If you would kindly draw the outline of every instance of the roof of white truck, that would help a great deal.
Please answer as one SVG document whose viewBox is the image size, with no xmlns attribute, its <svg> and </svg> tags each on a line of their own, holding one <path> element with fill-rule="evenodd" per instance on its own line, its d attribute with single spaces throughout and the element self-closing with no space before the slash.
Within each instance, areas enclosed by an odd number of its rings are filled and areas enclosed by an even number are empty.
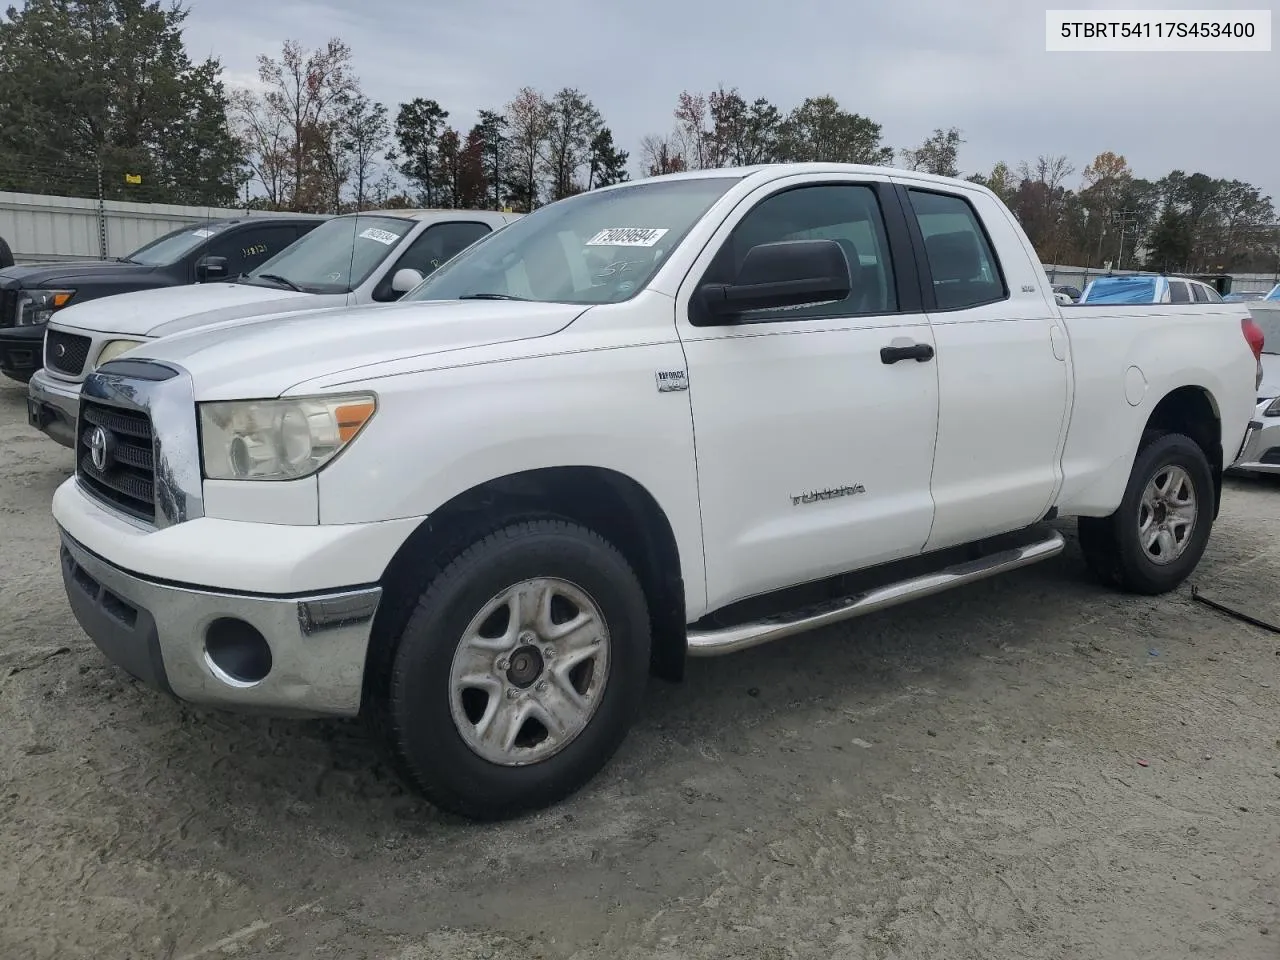
<svg viewBox="0 0 1280 960">
<path fill-rule="evenodd" d="M 891 167 L 871 165 L 827 162 L 784 162 L 735 167 L 714 168 L 659 175 L 638 181 L 628 181 L 597 189 L 604 190 L 615 189 L 632 185 L 638 182 L 646 182 L 724 177 L 744 178 L 755 175 L 766 174 L 771 175 L 760 179 L 769 179 L 800 174 L 821 174 L 838 173 L 906 177 L 914 180 L 954 186 L 959 185 L 975 189 L 985 189 L 979 184 L 959 178 L 948 177 Z"/>
<path fill-rule="evenodd" d="M 433 219 L 443 217 L 457 217 L 467 215 L 480 215 L 500 217 L 516 217 L 518 214 L 490 210 L 450 208 L 382 208 L 359 211 L 360 216 L 374 214 L 400 217 L 410 219 Z"/>
</svg>

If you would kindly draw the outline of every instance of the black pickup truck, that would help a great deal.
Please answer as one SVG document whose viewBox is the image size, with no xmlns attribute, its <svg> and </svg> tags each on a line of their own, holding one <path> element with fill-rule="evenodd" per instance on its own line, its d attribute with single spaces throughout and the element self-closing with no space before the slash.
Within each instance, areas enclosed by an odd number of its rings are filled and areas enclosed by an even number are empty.
<svg viewBox="0 0 1280 960">
<path fill-rule="evenodd" d="M 254 215 L 234 218 L 209 220 L 180 227 L 142 246 L 126 257 L 107 260 L 72 261 L 20 264 L 0 270 L 0 374 L 25 383 L 42 365 L 43 330 L 51 314 L 70 304 L 133 291 L 233 278 L 254 268 L 329 218 L 321 215 Z"/>
</svg>

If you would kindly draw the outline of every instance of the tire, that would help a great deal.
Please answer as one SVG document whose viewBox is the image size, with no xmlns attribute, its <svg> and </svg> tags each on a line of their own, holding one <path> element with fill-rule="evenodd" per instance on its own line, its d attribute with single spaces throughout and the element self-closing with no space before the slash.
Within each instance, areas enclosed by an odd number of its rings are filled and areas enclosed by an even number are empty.
<svg viewBox="0 0 1280 960">
<path fill-rule="evenodd" d="M 1207 546 L 1214 518 L 1215 493 L 1212 470 L 1200 446 L 1184 434 L 1169 433 L 1144 435 L 1120 507 L 1107 518 L 1080 518 L 1078 525 L 1080 544 L 1088 566 L 1103 583 L 1131 593 L 1157 595 L 1173 591 L 1195 570 Z M 1158 524 L 1163 517 L 1169 524 L 1172 539 L 1162 538 L 1149 550 L 1140 529 L 1147 516 Z M 1150 486 L 1164 480 L 1166 495 L 1176 486 L 1175 497 L 1155 497 L 1156 511 L 1143 503 Z M 1187 525 L 1178 523 L 1188 517 L 1185 501 L 1188 492 L 1195 507 L 1193 517 Z M 1172 559 L 1160 561 L 1159 554 Z"/>
<path fill-rule="evenodd" d="M 480 538 L 443 566 L 421 595 L 396 644 L 383 697 L 377 705 L 382 727 L 401 772 L 437 807 L 473 820 L 500 820 L 551 805 L 579 789 L 603 768 L 623 741 L 641 705 L 647 678 L 651 640 L 647 602 L 637 576 L 619 551 L 594 532 L 565 520 L 544 519 L 511 524 Z M 552 597 L 549 619 L 525 614 L 520 628 L 512 627 L 510 589 L 523 584 L 524 597 Z M 556 633 L 575 612 L 596 620 L 562 638 Z M 553 735 L 553 720 L 561 721 L 561 736 Z M 504 731 L 517 738 L 505 744 Z"/>
</svg>

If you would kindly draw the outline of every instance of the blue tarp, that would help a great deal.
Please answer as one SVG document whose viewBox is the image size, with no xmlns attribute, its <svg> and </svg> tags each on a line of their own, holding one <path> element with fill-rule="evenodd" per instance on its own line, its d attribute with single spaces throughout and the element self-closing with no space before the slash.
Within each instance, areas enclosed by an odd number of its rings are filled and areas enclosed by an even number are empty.
<svg viewBox="0 0 1280 960">
<path fill-rule="evenodd" d="M 1088 291 L 1084 303 L 1107 303 L 1120 304 L 1124 303 L 1145 304 L 1154 303 L 1156 295 L 1157 277 L 1112 277 L 1095 280 Z"/>
<path fill-rule="evenodd" d="M 1280 301 L 1280 283 L 1278 283 L 1263 299 L 1267 301 Z"/>
</svg>

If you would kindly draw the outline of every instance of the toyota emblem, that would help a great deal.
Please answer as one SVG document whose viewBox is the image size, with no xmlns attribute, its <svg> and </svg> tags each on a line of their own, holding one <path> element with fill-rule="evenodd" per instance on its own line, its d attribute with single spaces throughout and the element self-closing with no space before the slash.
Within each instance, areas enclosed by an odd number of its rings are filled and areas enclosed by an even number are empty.
<svg viewBox="0 0 1280 960">
<path fill-rule="evenodd" d="M 90 433 L 88 440 L 88 445 L 93 466 L 100 472 L 105 471 L 108 461 L 108 451 L 109 437 L 106 431 L 100 426 L 95 426 Z"/>
</svg>

